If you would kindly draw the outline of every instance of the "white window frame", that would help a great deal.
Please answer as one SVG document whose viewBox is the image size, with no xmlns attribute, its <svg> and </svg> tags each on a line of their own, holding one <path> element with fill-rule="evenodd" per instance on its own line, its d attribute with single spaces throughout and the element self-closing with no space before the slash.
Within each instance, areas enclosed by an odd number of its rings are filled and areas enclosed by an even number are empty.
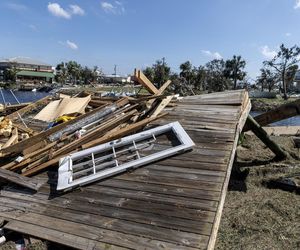
<svg viewBox="0 0 300 250">
<path fill-rule="evenodd" d="M 131 168 L 136 168 L 168 157 L 191 149 L 195 144 L 180 124 L 179 122 L 174 122 L 151 129 L 100 145 L 74 153 L 60 159 L 58 173 L 58 179 L 57 190 L 61 190 L 70 189 L 74 187 L 85 185 L 117 174 L 125 171 Z M 173 132 L 180 144 L 164 150 L 146 156 L 140 157 L 138 150 L 143 147 L 136 148 L 136 144 L 140 141 L 149 140 L 155 141 L 157 136 L 168 133 L 169 132 Z M 91 156 L 91 160 L 88 160 L 92 166 L 86 169 L 80 170 L 80 172 L 93 170 L 92 174 L 73 180 L 73 175 L 77 174 L 72 172 L 74 168 L 84 164 L 84 163 L 73 165 L 73 161 L 80 159 L 87 156 Z M 136 153 L 136 158 L 119 166 L 115 149 L 126 146 L 127 144 L 131 151 Z M 112 150 L 113 154 L 108 152 L 108 155 L 97 159 L 94 158 L 94 154 L 101 153 Z M 108 158 L 114 159 L 109 163 L 104 163 L 97 165 L 96 163 Z M 96 168 L 103 167 L 111 163 L 112 167 L 104 170 L 96 171 Z"/>
</svg>

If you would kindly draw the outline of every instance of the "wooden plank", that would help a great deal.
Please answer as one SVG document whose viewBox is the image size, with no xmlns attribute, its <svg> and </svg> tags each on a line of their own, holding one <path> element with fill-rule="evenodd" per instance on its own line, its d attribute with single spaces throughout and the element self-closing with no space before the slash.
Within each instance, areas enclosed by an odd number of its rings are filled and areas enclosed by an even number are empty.
<svg viewBox="0 0 300 250">
<path fill-rule="evenodd" d="M 2 168 L 12 170 L 10 171 L 14 171 L 22 168 L 28 164 L 33 163 L 31 162 L 36 161 L 41 158 L 45 156 L 46 153 L 47 157 L 49 157 L 49 155 L 47 153 L 52 147 L 56 145 L 55 141 L 54 143 L 50 143 L 44 147 L 40 149 L 26 155 L 24 155 L 24 157 L 22 161 L 18 163 L 14 161 L 11 162 L 3 166 L 2 167 Z"/>
<path fill-rule="evenodd" d="M 201 197 L 195 198 L 173 196 L 169 194 L 165 195 L 166 194 L 153 193 L 145 191 L 143 192 L 121 188 L 115 189 L 107 187 L 101 186 L 97 186 L 96 188 L 92 188 L 92 187 L 85 191 L 85 195 L 90 196 L 97 194 L 98 198 L 103 197 L 103 199 L 109 196 L 122 198 L 125 199 L 132 199 L 161 204 L 165 204 L 183 208 L 203 209 L 207 211 L 216 211 L 217 203 L 216 201 L 207 200 L 205 199 L 201 199 Z"/>
<path fill-rule="evenodd" d="M 18 221 L 11 221 L 5 225 L 6 229 L 22 233 L 53 242 L 76 249 L 85 250 L 89 250 L 104 249 L 108 247 L 107 244 L 99 242 L 98 241 L 85 238 L 78 235 L 73 235 L 66 232 L 62 232 L 55 229 L 50 229 L 43 226 L 36 225 L 24 222 Z M 116 250 L 128 249 L 117 246 L 109 245 L 109 249 Z"/>
<path fill-rule="evenodd" d="M 37 135 L 37 132 L 30 128 L 23 126 L 23 123 L 22 125 L 15 122 L 13 124 L 14 127 L 19 129 L 21 131 L 25 133 L 27 133 L 31 136 L 35 135 L 36 133 Z"/>
<path fill-rule="evenodd" d="M 9 147 L 9 146 L 14 144 L 18 142 L 18 129 L 16 128 L 14 128 L 12 132 L 11 136 L 8 141 L 4 144 L 2 148 L 4 148 Z"/>
<path fill-rule="evenodd" d="M 141 70 L 136 70 L 136 68 L 134 72 L 135 80 L 147 89 L 150 93 L 154 94 L 158 94 L 158 90 L 152 83 L 143 73 Z"/>
<path fill-rule="evenodd" d="M 115 132 L 114 134 L 110 134 L 97 139 L 91 142 L 87 143 L 83 145 L 82 146 L 83 149 L 89 148 L 112 140 L 126 136 L 141 129 L 147 125 L 149 123 L 166 115 L 166 112 L 155 117 L 150 118 L 146 118 L 138 122 L 131 124 L 126 127 Z"/>
<path fill-rule="evenodd" d="M 56 219 L 54 218 L 66 220 L 84 225 L 107 229 L 139 236 L 151 237 L 153 239 L 159 239 L 169 241 L 176 242 L 183 237 L 192 237 L 196 235 L 184 232 L 194 232 L 199 233 L 199 229 L 202 235 L 209 235 L 211 228 L 211 223 L 194 223 L 188 220 L 182 220 L 174 218 L 171 222 L 168 217 L 154 216 L 150 215 L 133 217 L 133 214 L 125 211 L 120 211 L 118 212 L 114 211 L 110 214 L 114 217 L 106 217 L 94 209 L 94 212 L 90 212 L 88 207 L 82 207 L 80 212 L 72 209 L 60 209 L 62 213 L 57 213 L 57 207 L 50 205 L 42 205 L 38 203 L 31 205 L 25 201 L 21 202 L 17 200 L 7 199 L 0 198 L 1 203 L 6 205 L 4 206 L 22 210 L 29 210 L 32 212 L 42 215 L 46 215 L 52 217 L 54 221 Z M 8 208 L 4 210 L 3 216 L 10 218 L 13 217 L 5 212 L 12 210 Z M 183 232 L 171 230 L 181 228 Z M 19 216 L 12 216 L 17 220 Z M 178 225 L 173 223 L 174 221 L 180 224 Z M 141 223 L 133 222 L 136 220 Z M 116 219 L 120 217 L 125 219 Z M 127 230 L 131 228 L 131 230 Z"/>
<path fill-rule="evenodd" d="M 279 107 L 272 110 L 259 115 L 254 118 L 257 123 L 261 126 L 265 126 L 272 123 L 285 119 L 298 115 L 300 115 L 300 99 L 296 100 L 296 101 L 279 106 Z M 243 131 L 245 132 L 251 129 L 250 125 L 246 125 Z"/>
<path fill-rule="evenodd" d="M 205 248 L 208 240 L 208 236 L 202 236 L 201 238 L 198 234 L 198 239 L 187 236 L 193 236 L 192 233 L 187 234 L 185 238 L 181 239 L 181 247 L 176 244 L 167 242 L 157 241 L 157 240 L 144 237 L 137 237 L 126 232 L 126 234 L 110 230 L 104 229 L 100 229 L 93 226 L 89 226 L 61 219 L 55 219 L 49 216 L 32 213 L 28 213 L 24 215 L 17 218 L 17 220 L 35 225 L 42 226 L 47 225 L 47 228 L 56 230 L 65 233 L 65 232 L 76 236 L 80 236 L 89 239 L 99 241 L 106 244 L 112 245 L 116 245 L 127 248 L 134 248 L 138 245 L 140 247 L 147 248 L 151 249 L 156 248 L 157 244 L 162 244 L 166 248 L 172 249 L 177 246 L 180 249 L 188 249 Z M 130 232 L 130 228 L 128 228 L 128 232 Z"/>
<path fill-rule="evenodd" d="M 265 130 L 255 121 L 251 115 L 248 115 L 247 121 L 248 127 L 250 127 L 253 132 L 269 149 L 275 154 L 277 159 L 280 160 L 287 158 L 287 153 L 277 144 L 270 138 Z"/>
<path fill-rule="evenodd" d="M 165 115 L 166 114 L 160 114 L 160 115 L 154 118 L 147 118 L 139 122 L 137 122 L 126 127 L 120 129 L 114 133 L 107 134 L 101 137 L 90 142 L 86 143 L 81 146 L 84 149 L 94 146 L 99 145 L 106 142 L 122 137 L 134 132 L 142 128 L 148 124 L 148 123 Z M 39 165 L 27 170 L 22 173 L 22 175 L 27 176 L 31 176 L 39 172 L 40 171 L 58 163 L 61 157 L 62 156 L 58 156 L 46 162 L 42 163 Z"/>
<path fill-rule="evenodd" d="M 111 216 L 116 211 L 127 211 L 133 214 L 132 216 L 140 214 L 148 214 L 167 216 L 170 218 L 177 218 L 203 222 L 212 222 L 215 216 L 215 212 L 209 211 L 202 209 L 198 210 L 198 209 L 185 208 L 179 209 L 172 205 L 147 202 L 139 200 L 118 198 L 119 197 L 103 196 L 99 197 L 85 191 L 85 189 L 79 193 L 69 193 L 68 196 L 61 196 L 51 200 L 51 205 L 55 204 L 61 207 L 62 209 L 67 207 L 71 209 L 93 213 L 96 211 L 104 215 Z M 28 202 L 36 202 L 46 204 L 48 204 L 49 190 L 45 191 L 43 186 L 35 196 L 22 193 L 17 193 L 13 191 L 2 191 L 0 196 L 4 197 L 25 200 Z"/>
<path fill-rule="evenodd" d="M 211 182 L 218 183 L 222 183 L 224 177 L 220 176 L 206 175 L 202 173 L 201 174 L 197 173 L 174 172 L 172 171 L 160 171 L 160 169 L 140 168 L 131 173 L 127 173 L 129 174 L 133 174 L 135 176 L 157 176 L 174 178 L 174 180 L 184 179 L 185 180 L 195 180 Z"/>
<path fill-rule="evenodd" d="M 239 119 L 237 123 L 237 128 L 234 142 L 232 145 L 232 149 L 226 173 L 226 177 L 221 191 L 221 196 L 217 212 L 215 217 L 211 234 L 208 244 L 207 248 L 208 250 L 212 250 L 214 249 L 218 231 L 221 219 L 223 207 L 224 207 L 227 190 L 228 185 L 230 178 L 232 168 L 235 156 L 236 149 L 238 142 L 239 137 L 251 109 L 251 104 L 249 100 L 248 93 L 249 92 L 244 91 L 243 95 L 245 100 L 245 107 L 241 106 L 241 114 Z"/>
<path fill-rule="evenodd" d="M 32 153 L 35 152 L 41 148 L 42 148 L 46 146 L 47 146 L 47 141 L 45 140 L 43 140 L 29 147 L 24 149 L 22 153 L 24 154 L 22 155 L 27 155 Z"/>
<path fill-rule="evenodd" d="M 37 190 L 40 188 L 41 184 L 39 183 L 35 180 L 34 179 L 25 177 L 11 171 L 4 169 L 0 168 L 0 178 L 1 178 L 9 182 L 11 182 L 21 186 L 26 187 L 30 189 Z"/>
<path fill-rule="evenodd" d="M 96 185 L 115 188 L 122 188 L 144 192 L 144 191 L 148 192 L 157 193 L 182 197 L 198 198 L 203 199 L 218 201 L 220 196 L 220 192 L 203 190 L 195 188 L 185 188 L 183 187 L 179 188 L 175 186 L 160 184 L 145 183 L 143 182 L 123 180 L 122 175 L 121 175 L 116 178 L 106 180 L 102 182 L 96 184 Z M 91 187 L 87 187 L 88 190 Z"/>
<path fill-rule="evenodd" d="M 151 183 L 155 184 L 159 184 L 163 183 L 164 185 L 168 185 L 175 186 L 179 188 L 181 187 L 190 188 L 196 188 L 196 187 L 203 190 L 214 191 L 218 191 L 221 189 L 222 185 L 223 184 L 204 181 L 197 181 L 191 180 L 177 179 L 177 180 L 171 177 L 148 176 L 138 175 L 124 175 L 123 174 L 122 179 L 127 180 L 135 180 L 141 182 Z"/>
<path fill-rule="evenodd" d="M 168 87 L 171 83 L 172 81 L 171 80 L 167 80 L 159 89 L 157 93 L 156 94 L 156 95 L 160 95 L 163 94 L 163 93 Z"/>
<path fill-rule="evenodd" d="M 45 139 L 49 136 L 59 131 L 62 131 L 65 127 L 70 126 L 72 126 L 77 123 L 84 120 L 98 112 L 100 112 L 104 108 L 100 107 L 99 107 L 90 112 L 87 113 L 75 118 L 75 119 L 66 122 L 58 125 L 27 139 L 18 143 L 2 150 L 1 151 L 1 155 L 12 154 L 10 153 L 16 154 L 21 152 L 26 148 L 31 146 Z M 125 105 L 129 102 L 127 98 L 123 98 L 115 103 L 112 107 L 121 107 Z"/>
<path fill-rule="evenodd" d="M 151 115 L 150 117 L 154 117 L 153 118 L 160 114 L 163 110 L 170 102 L 172 100 L 173 96 L 169 96 L 167 97 L 161 101 L 161 102 Z"/>
<path fill-rule="evenodd" d="M 54 157 L 67 154 L 74 150 L 74 149 L 78 148 L 83 144 L 87 143 L 93 140 L 98 137 L 105 135 L 105 133 L 119 125 L 129 120 L 129 119 L 138 111 L 134 110 L 126 114 L 122 114 L 116 117 L 112 117 L 109 121 L 105 123 L 101 123 L 101 125 L 100 126 L 89 133 L 84 135 L 80 138 L 70 143 L 65 146 L 54 152 Z"/>
<path fill-rule="evenodd" d="M 178 230 L 195 233 L 197 234 L 210 235 L 212 224 L 207 222 L 194 221 L 173 217 L 171 221 L 169 216 L 159 215 L 142 212 L 136 213 L 133 211 L 119 208 L 107 207 L 106 210 L 104 205 L 100 208 L 93 206 L 92 207 L 88 204 L 73 204 L 73 208 L 67 208 L 59 206 L 59 204 L 46 204 L 37 199 L 34 201 L 29 202 L 25 200 L 19 200 L 0 197 L 0 201 L 5 209 L 0 209 L 0 213 L 3 212 L 9 211 L 13 208 L 22 211 L 28 211 L 40 214 L 45 214 L 52 217 L 57 218 L 67 219 L 71 221 L 81 223 L 87 225 L 92 225 L 99 228 L 105 228 L 118 230 L 119 225 L 124 229 L 124 233 L 126 233 L 126 223 L 128 222 L 140 223 L 136 226 L 146 226 L 158 227 L 157 230 L 161 227 L 165 229 Z M 57 209 L 63 212 L 61 213 L 57 213 Z M 5 212 L 2 216 L 7 216 Z M 7 218 L 11 220 L 11 217 Z M 140 230 L 144 232 L 144 229 Z M 135 233 L 139 234 L 139 231 Z"/>
</svg>

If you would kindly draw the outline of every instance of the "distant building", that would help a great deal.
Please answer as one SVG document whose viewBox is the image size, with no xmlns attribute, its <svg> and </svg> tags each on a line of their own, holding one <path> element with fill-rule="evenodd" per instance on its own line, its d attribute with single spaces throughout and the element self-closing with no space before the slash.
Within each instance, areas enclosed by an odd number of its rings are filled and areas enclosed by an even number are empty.
<svg viewBox="0 0 300 250">
<path fill-rule="evenodd" d="M 300 70 L 298 70 L 295 75 L 294 80 L 294 85 L 299 92 L 300 90 Z"/>
<path fill-rule="evenodd" d="M 4 80 L 4 71 L 8 69 L 15 68 L 17 72 L 16 75 L 16 80 L 20 82 L 34 82 L 32 83 L 46 82 L 51 83 L 53 80 L 54 76 L 52 66 L 48 64 L 29 58 L 20 57 L 16 57 L 14 58 L 7 59 L 3 60 L 0 60 L 0 80 Z"/>
<path fill-rule="evenodd" d="M 102 82 L 104 83 L 111 84 L 116 83 L 121 84 L 130 83 L 130 77 L 126 76 L 122 76 L 113 74 L 109 75 L 110 74 L 106 74 L 101 77 L 102 78 Z"/>
<path fill-rule="evenodd" d="M 300 70 L 298 70 L 295 75 L 294 80 L 296 82 L 300 82 Z"/>
</svg>

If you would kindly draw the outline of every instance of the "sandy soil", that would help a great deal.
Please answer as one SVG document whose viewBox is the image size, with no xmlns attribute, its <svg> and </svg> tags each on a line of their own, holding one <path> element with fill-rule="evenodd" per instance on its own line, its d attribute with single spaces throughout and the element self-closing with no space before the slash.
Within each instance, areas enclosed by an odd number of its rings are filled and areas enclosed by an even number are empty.
<svg viewBox="0 0 300 250">
<path fill-rule="evenodd" d="M 295 149 L 291 137 L 271 137 L 292 156 L 283 161 L 277 162 L 271 161 L 274 157 L 273 153 L 262 144 L 256 136 L 246 135 L 237 151 L 237 156 L 232 173 L 223 213 L 216 246 L 217 250 L 240 249 L 250 250 L 255 249 L 300 249 L 300 196 L 295 192 L 284 191 L 277 187 L 269 187 L 272 180 L 281 177 L 289 177 L 299 185 L 300 183 L 300 158 L 299 149 Z"/>
</svg>

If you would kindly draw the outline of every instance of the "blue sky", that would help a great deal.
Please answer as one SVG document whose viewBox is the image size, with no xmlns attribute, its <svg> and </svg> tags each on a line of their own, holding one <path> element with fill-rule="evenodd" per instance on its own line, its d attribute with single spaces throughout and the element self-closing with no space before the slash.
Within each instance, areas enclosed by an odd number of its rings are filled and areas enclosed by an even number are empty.
<svg viewBox="0 0 300 250">
<path fill-rule="evenodd" d="M 131 73 L 135 67 L 142 68 L 153 64 L 155 60 L 164 57 L 173 71 L 178 71 L 178 67 L 183 61 L 190 60 L 196 67 L 215 58 L 230 58 L 234 54 L 241 55 L 247 62 L 247 69 L 251 77 L 255 77 L 258 73 L 263 61 L 273 56 L 281 43 L 291 46 L 300 42 L 300 0 L 127 0 L 53 0 L 52 2 L 40 0 L 0 0 L 0 20 L 1 24 L 0 47 L 0 58 L 23 56 L 38 59 L 54 65 L 61 61 L 75 60 L 84 65 L 92 66 L 96 65 L 103 69 L 105 73 L 113 73 L 114 64 L 117 64 L 118 73 L 124 74 Z"/>
</svg>

